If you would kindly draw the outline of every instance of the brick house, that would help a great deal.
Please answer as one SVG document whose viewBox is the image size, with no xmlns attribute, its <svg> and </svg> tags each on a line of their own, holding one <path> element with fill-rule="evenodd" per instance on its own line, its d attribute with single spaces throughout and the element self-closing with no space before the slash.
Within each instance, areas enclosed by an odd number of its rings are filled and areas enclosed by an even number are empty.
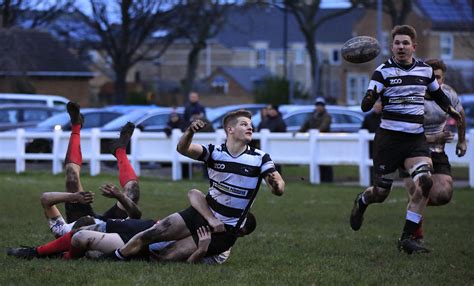
<svg viewBox="0 0 474 286">
<path fill-rule="evenodd" d="M 15 28 L 9 29 L 0 29 L 0 92 L 17 92 L 60 95 L 74 101 L 78 102 L 83 106 L 89 106 L 89 81 L 94 75 L 88 68 L 48 33 L 35 30 L 26 30 Z"/>
</svg>

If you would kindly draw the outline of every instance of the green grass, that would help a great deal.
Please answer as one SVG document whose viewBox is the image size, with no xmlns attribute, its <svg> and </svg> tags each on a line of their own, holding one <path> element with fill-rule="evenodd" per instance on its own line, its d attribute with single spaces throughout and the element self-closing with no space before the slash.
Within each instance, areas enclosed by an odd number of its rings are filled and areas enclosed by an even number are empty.
<svg viewBox="0 0 474 286">
<path fill-rule="evenodd" d="M 396 243 L 403 225 L 406 206 L 406 193 L 398 187 L 384 204 L 371 206 L 367 212 L 365 223 L 359 232 L 350 231 L 348 219 L 354 196 L 361 188 L 323 184 L 319 186 L 310 185 L 307 180 L 289 179 L 284 197 L 274 197 L 263 187 L 252 209 L 259 221 L 255 233 L 236 242 L 230 260 L 222 266 L 191 265 L 183 264 L 151 264 L 144 262 L 115 263 L 80 260 L 67 262 L 51 259 L 27 261 L 0 255 L 0 285 L 157 285 L 312 285 L 400 285 L 472 285 L 474 281 L 474 206 L 474 191 L 470 189 L 456 189 L 453 201 L 447 206 L 427 209 L 425 220 L 426 245 L 434 251 L 430 254 L 409 256 L 396 251 Z M 33 172 L 19 175 L 3 172 L 0 176 L 0 248 L 23 245 L 35 245 L 52 240 L 38 201 L 40 194 L 46 191 L 62 191 L 64 187 L 63 175 L 54 176 L 46 173 Z M 187 206 L 186 193 L 189 188 L 206 189 L 207 182 L 202 180 L 175 182 L 163 181 L 153 178 L 141 178 L 142 199 L 140 203 L 145 216 L 149 218 L 160 218 Z M 111 204 L 110 200 L 99 196 L 98 185 L 107 182 L 118 182 L 113 175 L 93 177 L 83 175 L 84 188 L 97 192 L 94 207 L 99 212 L 104 210 Z M 289 168 L 283 171 L 296 178 L 296 171 Z"/>
</svg>

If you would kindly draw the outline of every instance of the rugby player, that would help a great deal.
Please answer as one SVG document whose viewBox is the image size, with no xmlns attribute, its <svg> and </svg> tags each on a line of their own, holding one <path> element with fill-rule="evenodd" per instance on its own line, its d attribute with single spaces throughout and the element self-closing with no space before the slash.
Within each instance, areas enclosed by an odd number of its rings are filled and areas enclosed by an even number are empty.
<svg viewBox="0 0 474 286">
<path fill-rule="evenodd" d="M 113 258 L 120 260 L 128 259 L 139 254 L 141 250 L 152 243 L 170 240 L 177 240 L 182 242 L 177 250 L 167 259 L 181 261 L 197 250 L 198 240 L 197 230 L 203 226 L 208 226 L 213 230 L 211 242 L 206 255 L 211 256 L 227 250 L 235 243 L 239 231 L 244 224 L 252 203 L 256 196 L 262 179 L 265 179 L 272 193 L 281 196 L 284 192 L 285 183 L 280 175 L 275 169 L 274 164 L 269 155 L 248 145 L 252 138 L 251 112 L 244 110 L 227 113 L 223 121 L 227 139 L 225 143 L 219 146 L 211 144 L 205 146 L 192 143 L 194 133 L 205 127 L 205 123 L 199 120 L 192 122 L 178 142 L 177 151 L 190 158 L 202 161 L 206 164 L 210 182 L 209 192 L 206 197 L 209 208 L 199 208 L 190 207 L 180 212 L 172 214 L 150 228 L 136 235 L 122 247 L 113 252 Z"/>
<path fill-rule="evenodd" d="M 351 212 L 350 221 L 351 228 L 356 231 L 360 229 L 363 221 L 363 215 L 369 204 L 383 202 L 390 193 L 396 170 L 400 167 L 407 169 L 414 182 L 415 187 L 408 204 L 405 223 L 398 245 L 399 250 L 410 254 L 414 252 L 427 252 L 426 248 L 415 241 L 412 237 L 420 223 L 433 183 L 431 176 L 432 168 L 432 163 L 423 130 L 424 98 L 427 91 L 433 100 L 446 112 L 458 121 L 462 121 L 461 115 L 456 111 L 436 80 L 432 67 L 417 59 L 413 55 L 417 46 L 415 29 L 409 25 L 394 26 L 392 33 L 392 57 L 377 68 L 373 74 L 366 93 L 361 104 L 361 109 L 365 112 L 370 110 L 380 96 L 383 105 L 382 118 L 380 127 L 376 133 L 374 141 L 374 153 L 375 185 L 368 188 L 363 192 L 357 195 Z"/>
</svg>

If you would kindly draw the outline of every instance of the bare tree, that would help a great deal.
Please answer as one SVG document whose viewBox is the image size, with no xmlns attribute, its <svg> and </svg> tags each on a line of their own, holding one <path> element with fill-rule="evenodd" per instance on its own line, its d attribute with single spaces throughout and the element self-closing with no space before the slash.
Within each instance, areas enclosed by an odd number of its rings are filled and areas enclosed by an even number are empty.
<svg viewBox="0 0 474 286">
<path fill-rule="evenodd" d="M 110 59 L 112 68 L 115 74 L 115 81 L 116 103 L 121 104 L 125 103 L 127 92 L 126 87 L 126 77 L 130 68 L 140 61 L 156 59 L 162 55 L 172 41 L 172 34 L 162 37 L 160 41 L 152 41 L 152 34 L 158 30 L 162 30 L 166 29 L 166 24 L 172 16 L 173 12 L 164 5 L 170 1 L 144 0 L 117 0 L 113 1 L 101 0 L 90 0 L 90 4 L 92 12 L 89 16 L 80 9 L 76 10 L 88 25 L 94 29 L 100 39 L 99 48 L 104 51 Z"/>
<path fill-rule="evenodd" d="M 179 5 L 175 7 L 179 15 L 177 23 L 177 34 L 189 40 L 191 47 L 187 60 L 187 68 L 185 78 L 183 82 L 182 91 L 186 103 L 187 97 L 193 86 L 196 76 L 196 72 L 199 65 L 199 55 L 201 51 L 207 47 L 207 41 L 218 34 L 226 21 L 226 12 L 232 5 L 224 1 L 212 0 L 196 0 L 194 1 L 184 1 Z"/>
<path fill-rule="evenodd" d="M 413 2 L 412 0 L 383 0 L 382 3 L 382 11 L 386 14 L 390 16 L 392 27 L 396 25 L 403 25 L 406 21 L 409 14 L 412 10 Z M 372 9 L 377 9 L 377 0 L 362 0 L 357 3 L 361 4 L 367 8 Z"/>
<path fill-rule="evenodd" d="M 75 0 L 58 0 L 54 1 L 46 0 L 4 0 L 0 2 L 1 18 L 1 27 L 8 28 L 14 26 L 20 26 L 31 29 L 43 26 L 53 21 L 63 13 L 70 10 Z"/>
<path fill-rule="evenodd" d="M 340 16 L 349 12 L 355 7 L 355 1 L 351 0 L 352 4 L 351 7 L 347 8 L 334 10 L 334 12 L 326 14 L 323 16 L 319 17 L 318 13 L 320 12 L 320 0 L 284 0 L 282 4 L 293 14 L 306 41 L 306 49 L 309 55 L 311 64 L 312 88 L 312 96 L 316 96 L 319 88 L 319 83 L 318 60 L 316 46 L 317 39 L 316 38 L 316 30 L 325 22 L 335 17 Z"/>
</svg>

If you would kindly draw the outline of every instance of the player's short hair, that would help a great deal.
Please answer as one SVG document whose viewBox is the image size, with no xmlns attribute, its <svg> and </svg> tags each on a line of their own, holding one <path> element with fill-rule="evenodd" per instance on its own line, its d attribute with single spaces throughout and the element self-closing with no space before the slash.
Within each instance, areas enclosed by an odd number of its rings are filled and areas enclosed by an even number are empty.
<svg viewBox="0 0 474 286">
<path fill-rule="evenodd" d="M 246 221 L 244 225 L 245 231 L 244 230 L 245 235 L 248 235 L 252 233 L 256 228 L 257 224 L 255 216 L 250 212 L 247 214 L 247 218 Z"/>
<path fill-rule="evenodd" d="M 227 127 L 230 125 L 234 125 L 237 123 L 237 119 L 240 117 L 245 117 L 251 119 L 252 115 L 252 114 L 250 111 L 242 109 L 238 110 L 227 113 L 223 119 L 223 126 L 226 133 L 227 135 Z"/>
<path fill-rule="evenodd" d="M 391 32 L 392 40 L 394 39 L 396 35 L 406 35 L 410 37 L 413 43 L 416 43 L 417 38 L 417 34 L 415 29 L 412 26 L 408 25 L 396 25 L 392 30 Z"/>
<path fill-rule="evenodd" d="M 446 73 L 447 69 L 447 67 L 443 60 L 439 59 L 430 59 L 425 62 L 425 63 L 432 67 L 433 70 L 441 69 L 443 73 Z"/>
<path fill-rule="evenodd" d="M 89 216 L 85 216 L 81 217 L 76 221 L 72 227 L 72 230 L 75 230 L 80 228 L 81 227 L 95 224 L 95 221 L 93 217 Z"/>
</svg>

